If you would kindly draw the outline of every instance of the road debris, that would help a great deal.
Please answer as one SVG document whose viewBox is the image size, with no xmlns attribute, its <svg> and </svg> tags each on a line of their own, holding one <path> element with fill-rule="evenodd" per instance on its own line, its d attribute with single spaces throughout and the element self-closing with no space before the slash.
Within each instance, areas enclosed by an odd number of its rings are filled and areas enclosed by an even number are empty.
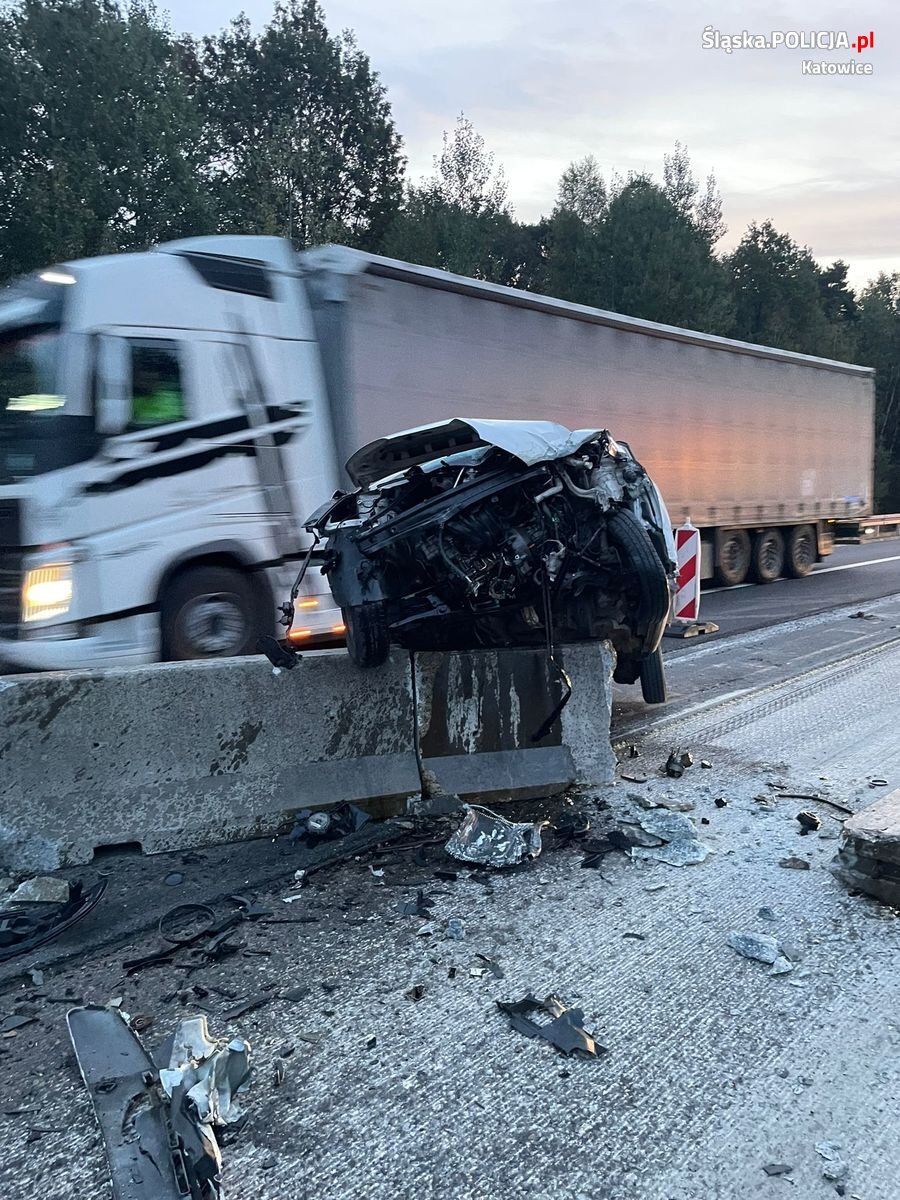
<svg viewBox="0 0 900 1200">
<path fill-rule="evenodd" d="M 900 909 L 900 808 L 900 789 L 885 795 L 844 822 L 842 839 L 831 867 L 832 872 L 848 887 L 871 895 L 884 903 Z"/>
<path fill-rule="evenodd" d="M 809 832 L 818 830 L 821 825 L 821 819 L 817 814 L 807 811 L 802 811 L 797 814 L 796 819 L 800 826 L 801 835 L 806 836 Z"/>
<path fill-rule="evenodd" d="M 690 750 L 686 750 L 681 753 L 680 758 L 681 765 L 685 768 L 690 768 L 694 763 L 694 759 Z"/>
<path fill-rule="evenodd" d="M 294 826 L 288 835 L 288 841 L 292 843 L 301 842 L 310 847 L 318 844 L 323 841 L 341 838 L 357 831 L 370 820 L 369 815 L 357 806 L 347 801 L 329 810 L 302 810 L 297 816 Z"/>
<path fill-rule="evenodd" d="M 541 852 L 541 830 L 546 822 L 540 820 L 529 823 L 514 823 L 479 805 L 466 805 L 464 819 L 445 845 L 446 852 L 459 860 L 500 868 L 518 863 L 526 858 L 534 860 Z"/>
<path fill-rule="evenodd" d="M 780 859 L 778 865 L 783 868 L 801 870 L 809 870 L 812 864 L 807 860 L 794 856 L 790 856 L 785 858 Z"/>
<path fill-rule="evenodd" d="M 398 906 L 398 910 L 402 916 L 428 917 L 430 915 L 429 910 L 434 907 L 435 901 L 430 897 L 425 895 L 424 890 L 418 889 L 415 897 L 402 902 Z"/>
<path fill-rule="evenodd" d="M 779 947 L 777 939 L 770 935 L 734 931 L 729 934 L 727 939 L 728 945 L 744 957 L 770 964 L 774 964 L 779 956 Z"/>
<path fill-rule="evenodd" d="M 465 926 L 461 919 L 454 917 L 448 919 L 446 928 L 447 936 L 453 940 L 462 941 L 465 937 Z"/>
<path fill-rule="evenodd" d="M 498 963 L 482 953 L 478 952 L 476 956 L 485 964 L 485 968 L 492 974 L 494 978 L 500 980 L 504 978 L 504 972 Z"/>
<path fill-rule="evenodd" d="M 634 840 L 621 830 L 612 828 L 603 838 L 597 838 L 589 839 L 583 843 L 584 856 L 580 865 L 587 868 L 596 868 L 600 867 L 605 856 L 613 852 L 622 852 L 627 853 L 635 844 Z"/>
<path fill-rule="evenodd" d="M 842 1183 L 846 1178 L 850 1171 L 849 1163 L 843 1158 L 841 1145 L 828 1141 L 820 1141 L 815 1144 L 815 1152 L 826 1161 L 822 1169 L 823 1176 L 831 1182 Z"/>
<path fill-rule="evenodd" d="M 702 769 L 712 769 L 713 765 L 711 761 L 704 759 L 700 760 L 700 765 Z"/>
<path fill-rule="evenodd" d="M 594 1057 L 606 1051 L 605 1047 L 599 1046 L 592 1036 L 583 1029 L 584 1014 L 581 1009 L 567 1007 L 559 997 L 551 995 L 541 1002 L 529 992 L 523 999 L 514 1002 L 496 1001 L 498 1008 L 507 1015 L 513 1028 L 528 1038 L 539 1037 L 547 1041 L 568 1056 L 575 1054 Z M 529 1014 L 539 1012 L 551 1017 L 550 1021 L 541 1023 L 532 1019 Z"/>
<path fill-rule="evenodd" d="M 718 797 L 714 799 L 714 806 L 720 809 L 726 807 L 728 803 L 727 799 L 723 797 Z"/>
<path fill-rule="evenodd" d="M 0 962 L 34 949 L 56 938 L 86 916 L 98 904 L 106 889 L 107 880 L 101 877 L 97 884 L 86 891 L 81 882 L 65 882 L 68 890 L 64 903 L 39 902 L 19 905 L 11 903 L 0 910 Z"/>
<path fill-rule="evenodd" d="M 632 858 L 653 860 L 680 867 L 699 864 L 707 858 L 710 848 L 698 838 L 693 821 L 682 813 L 663 809 L 656 809 L 640 814 L 634 823 L 628 822 L 623 823 L 623 831 L 634 842 L 629 851 Z"/>
<path fill-rule="evenodd" d="M 5 903 L 10 904 L 31 903 L 64 904 L 70 899 L 70 884 L 67 879 L 53 876 L 36 876 L 23 881 L 10 896 L 6 898 Z"/>
<path fill-rule="evenodd" d="M 620 778 L 624 781 L 636 784 L 645 784 L 649 781 L 646 776 L 641 776 L 623 773 Z"/>
<path fill-rule="evenodd" d="M 685 768 L 680 752 L 673 748 L 665 764 L 664 769 L 665 774 L 672 778 L 679 778 L 683 776 Z"/>
<path fill-rule="evenodd" d="M 780 1163 L 765 1164 L 762 1168 L 767 1175 L 773 1177 L 782 1176 L 790 1174 L 793 1169 L 791 1165 Z"/>
<path fill-rule="evenodd" d="M 627 752 L 627 758 L 634 759 L 639 757 L 640 753 L 638 746 L 633 743 L 629 745 Z"/>
<path fill-rule="evenodd" d="M 412 1001 L 420 1001 L 425 994 L 425 985 L 417 984 L 410 988 L 404 993 L 404 997 Z"/>
</svg>

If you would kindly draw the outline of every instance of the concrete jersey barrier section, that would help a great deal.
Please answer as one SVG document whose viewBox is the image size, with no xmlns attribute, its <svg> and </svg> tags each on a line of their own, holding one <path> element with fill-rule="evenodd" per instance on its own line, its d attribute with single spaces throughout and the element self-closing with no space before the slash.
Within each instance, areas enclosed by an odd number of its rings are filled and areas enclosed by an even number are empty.
<svg viewBox="0 0 900 1200">
<path fill-rule="evenodd" d="M 609 742 L 612 653 L 604 643 L 566 648 L 564 661 L 574 686 L 573 698 L 546 738 L 536 745 L 530 739 L 561 695 L 555 678 L 548 689 L 545 654 L 526 650 L 411 656 L 397 651 L 381 669 L 361 671 L 341 652 L 305 656 L 295 670 L 275 675 L 262 659 L 239 659 L 80 673 L 8 677 L 0 680 L 0 868 L 16 872 L 49 870 L 90 861 L 99 848 L 131 844 L 153 853 L 271 835 L 286 830 L 297 810 L 352 801 L 379 815 L 439 806 L 436 798 L 446 793 L 496 800 L 559 792 L 576 781 L 599 784 L 613 778 L 614 762 Z"/>
</svg>

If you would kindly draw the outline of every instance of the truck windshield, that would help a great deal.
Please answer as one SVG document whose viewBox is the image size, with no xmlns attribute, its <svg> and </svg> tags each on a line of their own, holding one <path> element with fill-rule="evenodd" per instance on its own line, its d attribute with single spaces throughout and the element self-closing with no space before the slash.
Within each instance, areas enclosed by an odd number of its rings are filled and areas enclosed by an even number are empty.
<svg viewBox="0 0 900 1200">
<path fill-rule="evenodd" d="M 94 453 L 96 441 L 92 418 L 67 413 L 65 388 L 61 373 L 61 350 L 64 338 L 62 321 L 67 285 L 49 284 L 39 279 L 24 281 L 0 293 L 0 485 L 80 462 Z"/>
</svg>

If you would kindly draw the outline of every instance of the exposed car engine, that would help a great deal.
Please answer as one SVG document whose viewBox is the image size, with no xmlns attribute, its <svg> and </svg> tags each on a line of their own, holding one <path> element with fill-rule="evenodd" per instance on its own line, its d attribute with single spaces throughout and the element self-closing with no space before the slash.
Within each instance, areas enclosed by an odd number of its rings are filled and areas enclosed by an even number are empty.
<svg viewBox="0 0 900 1200">
<path fill-rule="evenodd" d="M 382 439 L 355 453 L 346 466 L 358 489 L 338 495 L 309 519 L 306 527 L 325 543 L 324 572 L 344 615 L 349 653 L 360 666 L 375 666 L 386 659 L 391 644 L 417 649 L 459 649 L 547 645 L 609 637 L 618 652 L 617 680 L 642 681 L 645 699 L 657 703 L 665 697 L 658 645 L 669 617 L 675 554 L 668 515 L 655 487 L 628 447 L 604 431 L 571 431 L 549 422 L 455 420 Z"/>
</svg>

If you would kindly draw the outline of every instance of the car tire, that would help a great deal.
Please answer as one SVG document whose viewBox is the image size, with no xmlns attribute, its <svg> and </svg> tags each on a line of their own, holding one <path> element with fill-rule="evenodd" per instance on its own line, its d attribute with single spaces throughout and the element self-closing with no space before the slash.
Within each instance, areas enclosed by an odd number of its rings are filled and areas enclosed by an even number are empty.
<svg viewBox="0 0 900 1200">
<path fill-rule="evenodd" d="M 791 577 L 798 578 L 804 577 L 810 573 L 816 561 L 818 550 L 816 531 L 812 525 L 801 525 L 792 528 L 788 537 L 786 555 L 786 566 L 787 572 Z"/>
<path fill-rule="evenodd" d="M 715 573 L 715 581 L 721 586 L 736 586 L 745 582 L 751 569 L 752 555 L 752 545 L 750 536 L 745 529 L 727 529 L 721 531 L 717 540 L 717 559 Z"/>
<path fill-rule="evenodd" d="M 671 602 L 667 573 L 642 522 L 632 512 L 621 508 L 607 517 L 607 529 L 610 540 L 623 554 L 625 567 L 636 572 L 641 594 L 633 623 L 647 655 L 657 648 L 669 614 Z"/>
<path fill-rule="evenodd" d="M 390 643 L 386 612 L 383 601 L 376 601 L 366 604 L 342 608 L 343 620 L 346 630 L 346 642 L 348 653 L 355 664 L 362 668 L 371 668 L 383 664 L 388 656 Z"/>
<path fill-rule="evenodd" d="M 247 576 L 235 569 L 218 566 L 198 566 L 182 571 L 167 585 L 161 600 L 162 655 L 165 660 L 180 661 L 237 656 L 252 653 L 261 630 L 256 593 Z"/>
<path fill-rule="evenodd" d="M 784 568 L 785 556 L 784 538 L 778 528 L 770 528 L 762 531 L 754 538 L 752 569 L 753 579 L 758 583 L 771 583 L 781 577 Z"/>
<path fill-rule="evenodd" d="M 664 665 L 661 651 L 658 647 L 652 654 L 641 661 L 640 666 L 640 680 L 643 699 L 648 704 L 664 704 L 667 698 Z"/>
</svg>

